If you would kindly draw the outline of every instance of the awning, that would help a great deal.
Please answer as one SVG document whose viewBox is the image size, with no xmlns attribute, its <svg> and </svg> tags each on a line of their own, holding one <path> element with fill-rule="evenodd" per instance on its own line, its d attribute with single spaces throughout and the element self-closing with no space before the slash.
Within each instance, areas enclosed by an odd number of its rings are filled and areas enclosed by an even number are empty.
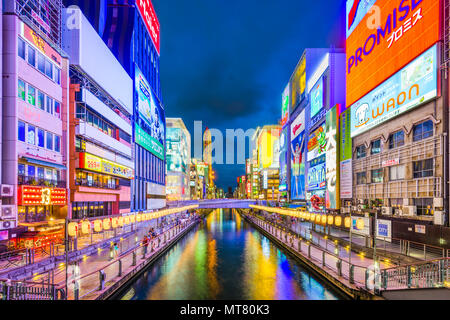
<svg viewBox="0 0 450 320">
<path fill-rule="evenodd" d="M 50 162 L 36 159 L 31 158 L 27 157 L 23 157 L 27 162 L 39 165 L 56 168 L 58 169 L 67 170 L 66 166 Z"/>
</svg>

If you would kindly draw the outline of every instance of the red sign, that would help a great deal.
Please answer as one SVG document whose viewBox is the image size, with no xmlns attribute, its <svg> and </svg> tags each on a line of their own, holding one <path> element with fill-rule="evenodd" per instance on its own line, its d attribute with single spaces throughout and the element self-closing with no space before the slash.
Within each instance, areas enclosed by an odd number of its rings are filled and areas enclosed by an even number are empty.
<svg viewBox="0 0 450 320">
<path fill-rule="evenodd" d="M 146 25 L 148 31 L 151 37 L 157 51 L 160 55 L 160 25 L 156 13 L 150 0 L 136 0 L 137 7 Z"/>
<path fill-rule="evenodd" d="M 372 8 L 363 1 L 354 0 L 352 10 L 349 10 L 347 30 L 346 50 L 347 60 L 347 92 L 346 105 L 350 106 L 405 66 L 418 56 L 440 40 L 441 1 L 437 0 L 377 0 Z M 364 16 L 359 22 L 355 22 L 356 13 Z"/>
<path fill-rule="evenodd" d="M 398 165 L 400 163 L 399 158 L 397 158 L 388 160 L 382 162 L 382 167 L 387 167 L 395 165 Z"/>
<path fill-rule="evenodd" d="M 66 205 L 67 201 L 67 194 L 66 189 L 60 188 L 51 188 L 36 186 L 18 186 L 18 205 Z"/>
</svg>

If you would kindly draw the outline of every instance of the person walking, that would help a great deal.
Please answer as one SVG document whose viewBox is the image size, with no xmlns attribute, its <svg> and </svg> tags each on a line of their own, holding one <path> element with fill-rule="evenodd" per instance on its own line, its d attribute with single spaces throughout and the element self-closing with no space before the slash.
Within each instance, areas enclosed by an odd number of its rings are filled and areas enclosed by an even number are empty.
<svg viewBox="0 0 450 320">
<path fill-rule="evenodd" d="M 142 241 L 143 251 L 143 257 L 144 259 L 147 253 L 147 250 L 149 242 L 149 240 L 147 236 L 145 235 Z"/>
<path fill-rule="evenodd" d="M 115 242 L 113 246 L 113 254 L 114 258 L 117 258 L 119 255 L 119 247 L 117 242 Z"/>
</svg>

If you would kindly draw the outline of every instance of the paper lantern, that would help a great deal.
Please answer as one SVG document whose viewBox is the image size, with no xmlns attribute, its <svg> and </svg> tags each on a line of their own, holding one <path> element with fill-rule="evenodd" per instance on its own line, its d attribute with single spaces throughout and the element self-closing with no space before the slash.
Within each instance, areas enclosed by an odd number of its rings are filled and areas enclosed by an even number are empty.
<svg viewBox="0 0 450 320">
<path fill-rule="evenodd" d="M 114 227 L 114 229 L 118 227 L 119 226 L 118 222 L 118 218 L 117 217 L 113 217 L 115 218 L 112 218 L 111 225 L 113 229 Z"/>
<path fill-rule="evenodd" d="M 94 231 L 97 232 L 101 232 L 102 230 L 102 221 L 100 220 L 95 220 L 94 223 Z"/>
<path fill-rule="evenodd" d="M 125 216 L 124 219 L 124 224 L 127 225 L 130 223 L 130 219 L 129 216 Z"/>
<path fill-rule="evenodd" d="M 136 222 L 141 222 L 142 220 L 142 216 L 140 213 L 136 215 Z"/>
<path fill-rule="evenodd" d="M 364 229 L 364 219 L 360 218 L 359 217 L 356 221 L 356 227 L 359 231 L 360 230 Z"/>
<path fill-rule="evenodd" d="M 327 216 L 326 215 L 322 215 L 321 218 L 321 224 L 325 225 L 327 222 Z"/>
<path fill-rule="evenodd" d="M 117 223 L 118 221 L 118 226 L 123 227 L 124 223 L 124 219 L 121 215 L 117 220 L 118 220 Z"/>
<path fill-rule="evenodd" d="M 339 227 L 341 226 L 342 222 L 342 217 L 340 216 L 336 216 L 334 220 L 336 226 Z"/>
<path fill-rule="evenodd" d="M 311 216 L 311 215 L 308 211 L 305 215 L 306 220 L 310 220 Z"/>
<path fill-rule="evenodd" d="M 76 237 L 77 235 L 78 227 L 78 223 L 74 222 L 70 222 L 68 225 L 68 235 L 72 237 Z"/>
<path fill-rule="evenodd" d="M 103 229 L 105 230 L 109 230 L 111 227 L 111 220 L 109 218 L 105 218 L 104 220 L 103 218 Z"/>
<path fill-rule="evenodd" d="M 334 219 L 335 218 L 331 215 L 330 214 L 327 218 L 327 224 L 329 225 L 333 225 Z"/>
<path fill-rule="evenodd" d="M 130 218 L 130 223 L 135 223 L 136 219 L 136 217 L 134 214 L 129 216 Z"/>
<path fill-rule="evenodd" d="M 344 221 L 344 225 L 346 228 L 350 228 L 351 222 L 351 218 L 349 217 L 345 217 Z"/>
<path fill-rule="evenodd" d="M 321 215 L 317 214 L 316 215 L 316 221 L 315 219 L 316 224 L 320 224 L 321 222 Z"/>
<path fill-rule="evenodd" d="M 310 219 L 308 219 L 312 222 L 316 221 L 315 220 L 315 218 L 316 214 L 312 213 L 310 215 Z"/>
<path fill-rule="evenodd" d="M 84 234 L 90 234 L 91 228 L 91 223 L 88 221 L 83 221 L 81 225 L 81 232 Z"/>
</svg>

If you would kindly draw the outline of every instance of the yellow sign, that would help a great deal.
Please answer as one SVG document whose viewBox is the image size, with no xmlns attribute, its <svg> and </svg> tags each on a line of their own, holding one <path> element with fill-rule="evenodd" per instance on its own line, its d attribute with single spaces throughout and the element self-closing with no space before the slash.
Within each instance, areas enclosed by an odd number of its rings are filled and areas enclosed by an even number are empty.
<svg viewBox="0 0 450 320">
<path fill-rule="evenodd" d="M 98 172 L 116 176 L 128 179 L 133 179 L 134 174 L 134 170 L 130 168 L 108 160 L 106 160 L 88 153 L 80 153 L 80 168 L 82 168 Z"/>
</svg>

